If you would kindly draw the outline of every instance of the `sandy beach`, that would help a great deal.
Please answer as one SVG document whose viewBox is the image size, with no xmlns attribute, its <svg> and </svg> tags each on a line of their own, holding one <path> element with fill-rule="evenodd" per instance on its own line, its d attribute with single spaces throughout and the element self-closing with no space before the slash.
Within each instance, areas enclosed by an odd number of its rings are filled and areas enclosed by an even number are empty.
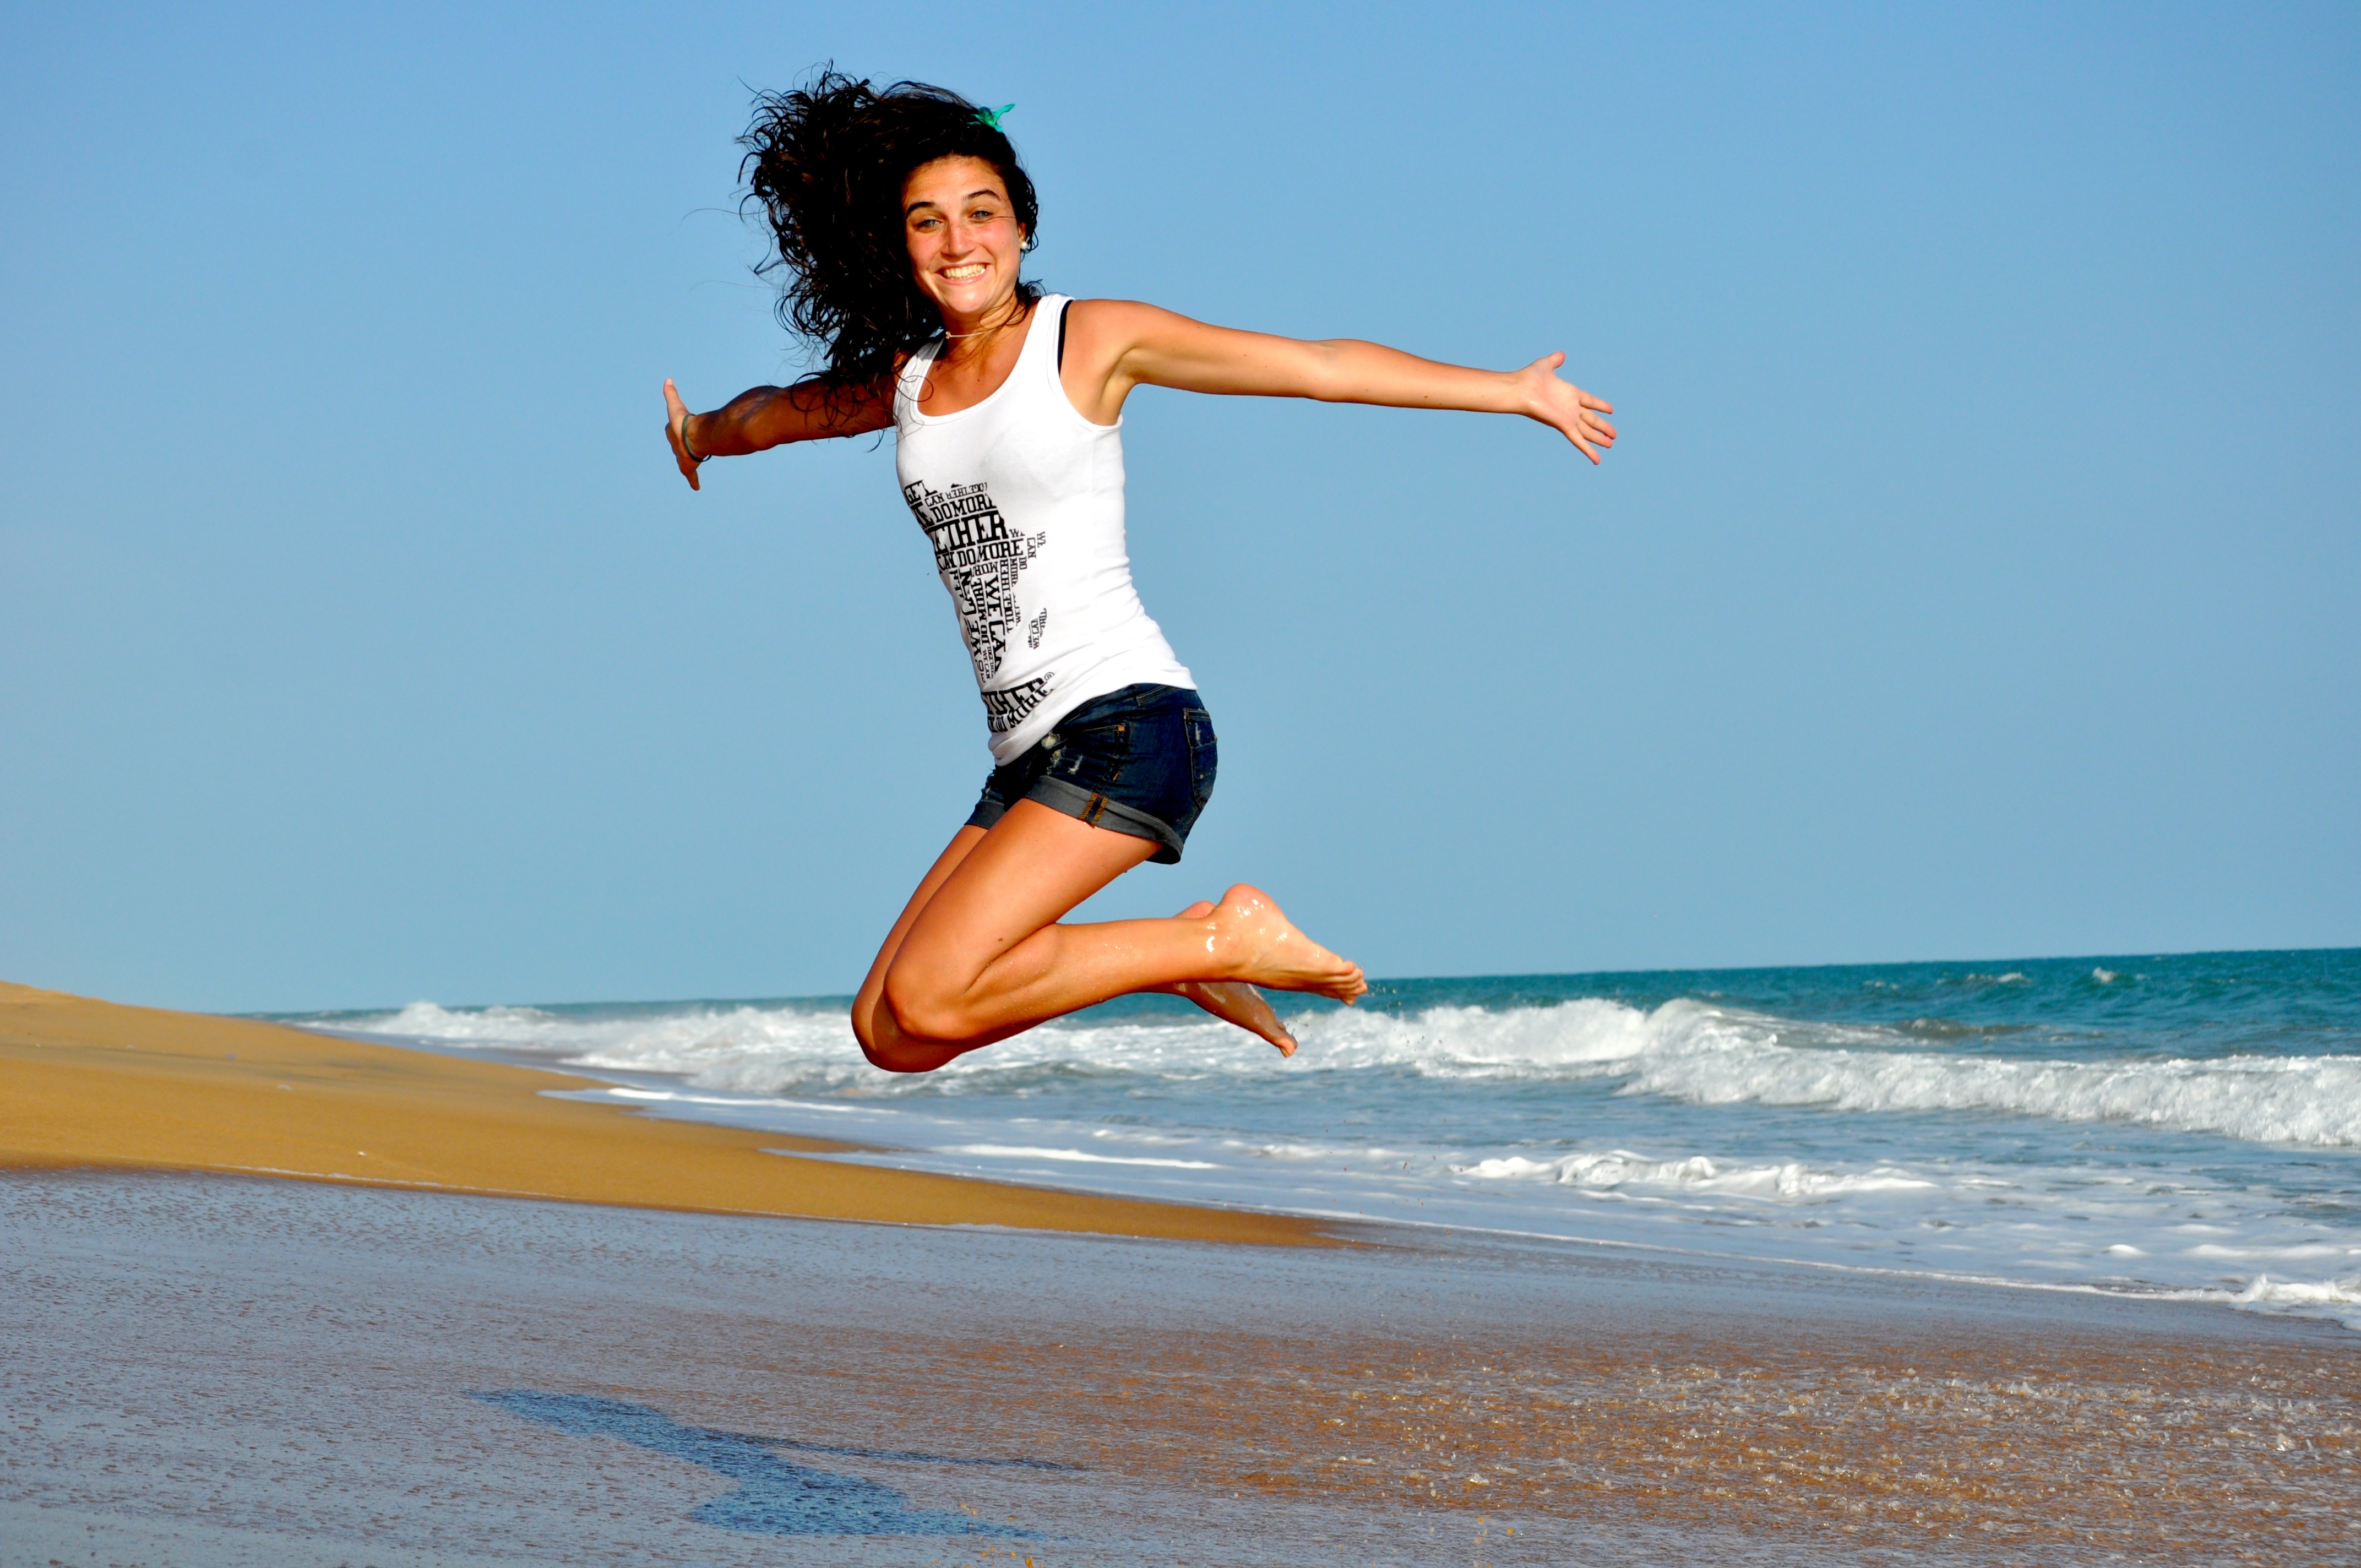
<svg viewBox="0 0 2361 1568">
<path fill-rule="evenodd" d="M 781 1140 L 547 1098 L 557 1075 L 11 988 L 0 1007 L 0 1400 L 12 1414 L 0 1476 L 0 1562 L 72 1564 L 662 1563 L 1474 1563 L 2353 1562 L 2361 1545 L 2361 1342 L 2342 1327 L 2192 1303 L 2021 1289 L 1408 1230 L 1355 1232 L 1357 1245 L 1233 1245 L 1319 1238 L 1310 1223 L 1038 1192 L 765 1153 Z"/>
<path fill-rule="evenodd" d="M 983 1224 L 1255 1244 L 1319 1245 L 1313 1225 L 1287 1218 L 1076 1194 L 794 1158 L 792 1155 L 847 1147 L 829 1141 L 685 1124 L 548 1097 L 550 1092 L 598 1087 L 571 1075 L 336 1039 L 267 1023 L 128 1006 L 0 981 L 0 1168 L 102 1167 L 243 1173 L 324 1181 L 674 1209 L 917 1223 Z"/>
</svg>

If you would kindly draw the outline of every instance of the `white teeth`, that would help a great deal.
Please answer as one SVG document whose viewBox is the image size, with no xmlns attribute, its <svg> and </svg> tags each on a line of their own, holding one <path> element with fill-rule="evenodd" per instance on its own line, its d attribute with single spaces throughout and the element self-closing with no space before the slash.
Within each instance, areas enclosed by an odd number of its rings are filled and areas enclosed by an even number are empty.
<svg viewBox="0 0 2361 1568">
<path fill-rule="evenodd" d="M 986 269 L 981 263 L 947 269 L 944 275 L 949 278 L 962 280 L 981 275 Z"/>
</svg>

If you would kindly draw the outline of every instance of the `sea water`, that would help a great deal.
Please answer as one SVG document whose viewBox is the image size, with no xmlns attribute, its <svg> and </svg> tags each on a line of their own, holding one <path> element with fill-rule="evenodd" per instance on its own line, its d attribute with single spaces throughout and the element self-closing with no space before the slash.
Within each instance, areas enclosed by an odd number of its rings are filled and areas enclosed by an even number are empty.
<svg viewBox="0 0 2361 1568">
<path fill-rule="evenodd" d="M 1667 1252 L 1990 1280 L 2027 1287 L 2156 1294 L 2331 1317 L 2361 1330 L 2361 949 L 1392 981 L 1352 1008 L 1274 997 L 1303 1044 L 1293 1060 L 1170 997 L 1128 998 L 1033 1030 L 926 1076 L 895 1077 L 864 1065 L 840 999 L 461 1008 L 420 1002 L 396 1011 L 291 1019 L 333 1032 L 566 1066 L 609 1084 L 589 1096 L 676 1115 L 858 1142 L 872 1163 L 1108 1192 Z"/>
</svg>

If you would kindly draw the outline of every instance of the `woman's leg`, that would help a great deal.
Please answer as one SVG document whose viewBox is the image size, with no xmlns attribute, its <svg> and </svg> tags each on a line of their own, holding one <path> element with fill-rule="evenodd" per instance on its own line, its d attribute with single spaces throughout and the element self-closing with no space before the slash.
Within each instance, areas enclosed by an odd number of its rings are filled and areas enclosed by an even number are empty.
<svg viewBox="0 0 2361 1568">
<path fill-rule="evenodd" d="M 1350 1003 L 1367 989 L 1360 970 L 1312 942 L 1260 891 L 1239 884 L 1206 915 L 1066 927 L 1055 921 L 1156 850 L 1153 842 L 1091 826 L 1035 801 L 1020 801 L 986 834 L 964 828 L 922 883 L 855 1004 L 854 1025 L 872 1061 L 896 1070 L 930 1070 L 963 1052 L 1115 995 L 1198 982 L 1229 981 L 1323 993 Z"/>
<path fill-rule="evenodd" d="M 879 1043 L 893 1049 L 898 1034 L 884 1005 L 884 979 L 908 932 L 943 883 L 987 833 L 985 829 L 971 825 L 962 826 L 924 876 L 884 939 L 855 998 L 851 1017 L 856 1036 L 873 1064 L 890 1070 L 929 1071 L 961 1054 L 958 1048 L 944 1049 L 938 1059 L 904 1067 L 880 1058 Z M 901 1055 L 915 1064 L 928 1055 L 922 1042 L 906 1042 L 909 1048 Z"/>
<path fill-rule="evenodd" d="M 851 1014 L 856 1036 L 876 1061 L 871 1042 L 879 1038 L 885 976 L 908 931 L 943 882 L 983 837 L 985 829 L 963 826 L 924 877 L 884 940 L 856 996 Z M 1292 1057 L 1299 1045 L 1255 986 L 1239 981 L 1183 981 L 1155 989 L 1191 1001 L 1212 1014 L 1269 1041 L 1284 1056 Z M 932 1060 L 931 1066 L 941 1066 L 968 1047 L 944 1046 L 928 1050 L 923 1042 L 905 1041 L 906 1060 Z M 1215 905 L 1200 900 L 1179 913 L 1177 919 L 1202 919 L 1213 914 Z M 889 1015 L 881 1025 L 890 1032 L 894 1027 Z"/>
</svg>

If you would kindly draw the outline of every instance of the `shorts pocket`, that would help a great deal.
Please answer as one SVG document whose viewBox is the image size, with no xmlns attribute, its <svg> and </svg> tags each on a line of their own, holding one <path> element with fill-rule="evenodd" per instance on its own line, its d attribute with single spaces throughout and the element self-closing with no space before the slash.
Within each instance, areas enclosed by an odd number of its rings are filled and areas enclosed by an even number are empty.
<svg viewBox="0 0 2361 1568">
<path fill-rule="evenodd" d="M 1133 726 L 1130 720 L 1107 720 L 1071 728 L 1059 728 L 1060 746 L 1049 771 L 1051 776 L 1070 781 L 1090 789 L 1103 791 L 1120 783 L 1133 741 Z"/>
<path fill-rule="evenodd" d="M 1218 763 L 1217 743 L 1209 713 L 1201 707 L 1183 707 L 1181 718 L 1187 740 L 1191 794 L 1197 809 L 1201 812 L 1210 800 L 1214 785 Z"/>
</svg>

